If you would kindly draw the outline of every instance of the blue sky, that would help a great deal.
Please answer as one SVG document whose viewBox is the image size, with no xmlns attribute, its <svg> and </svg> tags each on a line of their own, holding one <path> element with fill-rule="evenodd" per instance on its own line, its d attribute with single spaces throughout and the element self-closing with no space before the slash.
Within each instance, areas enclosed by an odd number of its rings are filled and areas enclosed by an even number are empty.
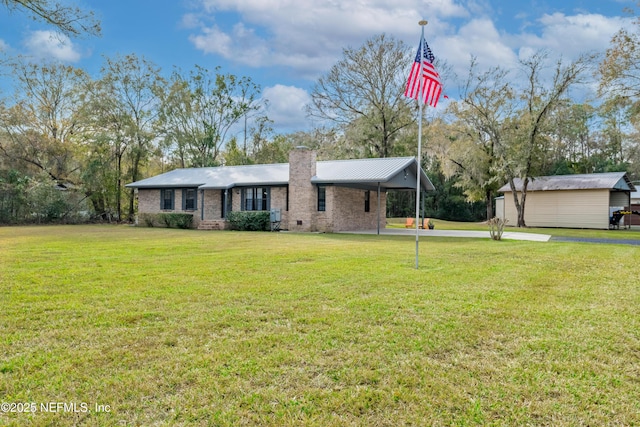
<svg viewBox="0 0 640 427">
<path fill-rule="evenodd" d="M 131 0 L 73 0 L 74 4 L 93 10 L 102 23 L 102 38 L 90 37 L 68 40 L 52 37 L 52 28 L 30 19 L 18 11 L 9 15 L 4 7 L 0 8 L 0 49 L 9 55 L 23 54 L 38 60 L 57 60 L 80 67 L 97 77 L 104 56 L 135 53 L 156 63 L 168 75 L 175 65 L 187 71 L 196 64 L 211 69 L 219 65 L 223 72 L 249 77 L 261 86 L 263 95 L 269 100 L 269 117 L 273 120 L 276 131 L 287 132 L 308 129 L 311 124 L 303 110 L 314 82 L 341 58 L 343 47 L 360 47 L 369 38 L 384 32 L 417 47 L 420 33 L 419 19 L 427 19 L 426 38 L 436 56 L 446 61 L 459 76 L 466 75 L 471 55 L 476 56 L 481 66 L 516 66 L 518 58 L 540 49 L 547 49 L 554 56 L 572 59 L 587 51 L 605 51 L 614 32 L 623 26 L 630 26 L 631 18 L 622 11 L 626 7 L 634 7 L 635 0 L 462 0 Z M 5 76 L 4 90 L 7 97 Z"/>
</svg>

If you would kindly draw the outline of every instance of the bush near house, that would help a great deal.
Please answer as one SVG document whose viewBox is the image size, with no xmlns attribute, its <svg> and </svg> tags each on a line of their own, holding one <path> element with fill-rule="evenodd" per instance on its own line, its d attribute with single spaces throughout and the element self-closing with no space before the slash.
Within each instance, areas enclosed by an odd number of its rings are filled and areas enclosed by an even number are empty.
<svg viewBox="0 0 640 427">
<path fill-rule="evenodd" d="M 270 231 L 270 212 L 264 211 L 241 211 L 239 212 L 228 212 L 227 220 L 230 224 L 232 230 L 249 231 Z"/>
<path fill-rule="evenodd" d="M 155 227 L 157 226 L 169 228 L 174 228 L 187 229 L 192 228 L 193 220 L 193 214 L 175 213 L 164 213 L 156 214 L 142 213 L 139 217 L 139 223 L 143 224 L 148 227 Z"/>
</svg>

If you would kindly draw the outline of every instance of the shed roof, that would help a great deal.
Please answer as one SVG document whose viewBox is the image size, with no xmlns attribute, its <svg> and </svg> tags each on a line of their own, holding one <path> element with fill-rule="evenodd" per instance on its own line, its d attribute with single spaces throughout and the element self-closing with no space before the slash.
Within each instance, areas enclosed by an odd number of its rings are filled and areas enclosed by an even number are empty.
<svg viewBox="0 0 640 427">
<path fill-rule="evenodd" d="M 289 163 L 274 164 L 176 169 L 172 171 L 128 184 L 128 188 L 160 188 L 197 187 L 201 189 L 226 189 L 239 186 L 270 186 L 285 185 L 289 183 Z M 310 181 L 315 184 L 338 185 L 366 188 L 375 188 L 379 182 L 382 188 L 405 189 L 415 188 L 417 162 L 414 157 L 404 157 L 400 158 L 386 158 L 322 161 L 316 162 L 316 175 Z M 424 190 L 431 191 L 435 189 L 425 173 L 421 169 L 421 186 Z"/>
<path fill-rule="evenodd" d="M 562 175 L 535 177 L 529 183 L 527 187 L 527 191 L 544 191 L 567 190 L 580 190 L 603 189 L 627 191 L 635 191 L 636 189 L 629 179 L 625 172 L 612 172 L 610 173 L 580 174 L 568 175 Z M 516 191 L 522 191 L 522 180 L 518 178 L 514 180 Z M 506 184 L 497 191 L 500 192 L 512 192 L 510 184 Z"/>
</svg>

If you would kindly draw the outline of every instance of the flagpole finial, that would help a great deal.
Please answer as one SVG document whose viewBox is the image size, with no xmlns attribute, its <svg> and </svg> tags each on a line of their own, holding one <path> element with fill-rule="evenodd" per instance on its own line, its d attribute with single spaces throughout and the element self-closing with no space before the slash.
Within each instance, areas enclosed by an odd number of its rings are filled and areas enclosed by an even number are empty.
<svg viewBox="0 0 640 427">
<path fill-rule="evenodd" d="M 422 21 L 419 21 L 419 25 L 422 26 L 424 26 L 428 24 L 428 21 L 424 20 L 420 20 Z"/>
</svg>

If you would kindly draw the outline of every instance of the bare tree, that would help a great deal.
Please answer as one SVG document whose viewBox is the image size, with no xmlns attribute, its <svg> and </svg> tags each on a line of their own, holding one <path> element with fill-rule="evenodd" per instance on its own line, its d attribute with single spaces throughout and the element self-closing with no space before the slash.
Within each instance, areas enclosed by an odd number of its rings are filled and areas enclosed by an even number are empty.
<svg viewBox="0 0 640 427">
<path fill-rule="evenodd" d="M 360 136 L 360 144 L 370 147 L 368 154 L 380 157 L 387 157 L 392 154 L 394 140 L 400 130 L 414 123 L 412 112 L 403 94 L 406 81 L 407 67 L 411 62 L 413 54 L 403 42 L 382 34 L 367 41 L 358 49 L 348 48 L 343 50 L 343 58 L 333 66 L 327 74 L 319 79 L 312 91 L 312 102 L 307 111 L 310 116 L 330 121 L 344 128 L 349 127 L 358 129 L 351 134 Z"/>
</svg>

